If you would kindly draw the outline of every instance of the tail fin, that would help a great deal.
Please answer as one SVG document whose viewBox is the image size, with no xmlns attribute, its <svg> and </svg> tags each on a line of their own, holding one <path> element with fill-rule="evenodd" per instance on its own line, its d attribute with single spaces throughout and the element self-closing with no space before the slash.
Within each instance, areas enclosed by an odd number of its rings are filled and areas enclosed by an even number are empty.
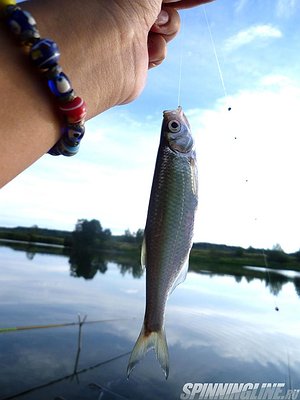
<svg viewBox="0 0 300 400">
<path fill-rule="evenodd" d="M 166 380 L 168 378 L 169 370 L 169 360 L 168 349 L 164 329 L 160 331 L 156 332 L 150 332 L 149 334 L 145 334 L 145 329 L 143 325 L 139 336 L 132 351 L 129 361 L 127 369 L 127 379 L 135 366 L 147 352 L 149 349 L 154 348 L 158 360 L 164 372 Z"/>
</svg>

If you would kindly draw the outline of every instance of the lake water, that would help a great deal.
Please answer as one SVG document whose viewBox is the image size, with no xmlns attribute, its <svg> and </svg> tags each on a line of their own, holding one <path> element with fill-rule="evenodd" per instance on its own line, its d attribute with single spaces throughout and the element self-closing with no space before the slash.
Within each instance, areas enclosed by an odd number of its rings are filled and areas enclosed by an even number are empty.
<svg viewBox="0 0 300 400">
<path fill-rule="evenodd" d="M 136 261 L 110 261 L 102 257 L 89 263 L 89 270 L 84 270 L 84 259 L 77 263 L 66 256 L 17 251 L 3 245 L 0 249 L 0 374 L 0 399 L 52 400 L 119 399 L 171 400 L 180 399 L 184 383 L 227 383 L 270 383 L 283 382 L 286 389 L 300 389 L 300 273 L 280 271 L 276 273 L 264 271 L 257 278 L 257 269 L 244 268 L 248 278 L 205 270 L 200 273 L 190 272 L 185 282 L 176 289 L 168 301 L 166 316 L 166 332 L 170 356 L 170 374 L 167 382 L 153 352 L 149 352 L 134 370 L 127 381 L 126 374 L 128 358 L 140 330 L 143 318 L 145 295 L 145 275 L 139 269 Z M 3 328 L 72 323 L 77 322 L 79 315 L 87 318 L 81 329 L 81 350 L 78 355 L 79 325 L 3 332 Z"/>
</svg>

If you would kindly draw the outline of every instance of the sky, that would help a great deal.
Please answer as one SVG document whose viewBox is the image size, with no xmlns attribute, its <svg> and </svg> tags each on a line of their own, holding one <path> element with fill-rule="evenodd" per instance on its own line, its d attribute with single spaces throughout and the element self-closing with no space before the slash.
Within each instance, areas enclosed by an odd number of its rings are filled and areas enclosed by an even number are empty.
<svg viewBox="0 0 300 400">
<path fill-rule="evenodd" d="M 181 11 L 183 26 L 180 35 L 169 45 L 167 58 L 161 66 L 150 71 L 146 87 L 140 98 L 128 105 L 116 107 L 88 121 L 79 154 L 71 158 L 44 156 L 0 191 L 0 226 L 29 226 L 73 230 L 78 218 L 99 219 L 103 228 L 110 228 L 113 234 L 122 234 L 128 228 L 134 233 L 140 228 L 144 228 L 155 162 L 159 141 L 163 110 L 177 108 L 179 94 L 180 102 L 189 120 L 196 143 L 199 175 L 199 204 L 196 217 L 194 242 L 220 243 L 245 247 L 271 248 L 278 243 L 287 253 L 300 250 L 300 223 L 300 191 L 298 187 L 300 171 L 299 142 L 300 128 L 300 2 L 296 0 L 217 0 L 205 6 L 208 24 L 202 7 Z"/>
</svg>

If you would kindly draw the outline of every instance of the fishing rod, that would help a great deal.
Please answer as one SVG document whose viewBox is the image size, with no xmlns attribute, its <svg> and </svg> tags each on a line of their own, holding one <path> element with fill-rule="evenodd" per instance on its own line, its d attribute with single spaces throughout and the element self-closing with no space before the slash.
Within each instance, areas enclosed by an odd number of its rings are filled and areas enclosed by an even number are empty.
<svg viewBox="0 0 300 400">
<path fill-rule="evenodd" d="M 133 317 L 131 318 L 112 319 L 102 320 L 88 321 L 84 320 L 84 321 L 66 323 L 54 324 L 41 325 L 23 326 L 12 327 L 4 328 L 0 328 L 0 334 L 4 333 L 29 330 L 43 329 L 56 328 L 81 325 L 84 324 L 88 324 L 102 323 L 109 322 L 115 322 L 127 320 L 132 320 L 137 318 Z"/>
</svg>

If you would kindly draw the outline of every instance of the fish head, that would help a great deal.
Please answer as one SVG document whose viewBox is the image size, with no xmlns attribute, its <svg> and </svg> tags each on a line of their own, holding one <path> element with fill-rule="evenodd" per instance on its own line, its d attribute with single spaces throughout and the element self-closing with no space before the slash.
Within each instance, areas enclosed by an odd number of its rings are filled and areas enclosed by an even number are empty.
<svg viewBox="0 0 300 400">
<path fill-rule="evenodd" d="M 190 126 L 188 121 L 180 105 L 177 109 L 164 111 L 163 116 L 162 133 L 166 141 L 169 148 L 173 151 L 177 153 L 188 153 L 193 149 L 194 145 L 194 141 L 191 132 Z"/>
</svg>

